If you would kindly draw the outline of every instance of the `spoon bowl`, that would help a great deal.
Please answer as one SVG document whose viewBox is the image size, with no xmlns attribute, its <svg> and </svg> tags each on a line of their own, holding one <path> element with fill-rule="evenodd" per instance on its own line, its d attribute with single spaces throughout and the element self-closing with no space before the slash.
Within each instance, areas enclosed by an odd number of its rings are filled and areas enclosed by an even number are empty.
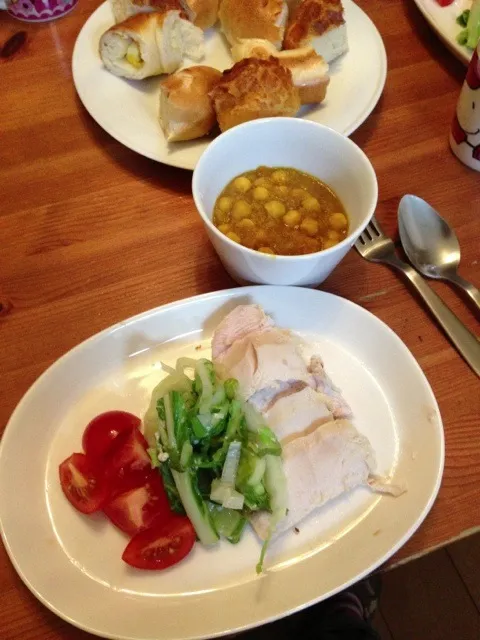
<svg viewBox="0 0 480 640">
<path fill-rule="evenodd" d="M 420 197 L 413 195 L 406 195 L 400 201 L 398 211 L 398 222 L 400 236 L 403 248 L 413 266 L 426 277 L 445 280 L 459 286 L 469 296 L 480 312 L 480 293 L 476 287 L 459 276 L 457 272 L 461 257 L 459 243 L 454 231 L 435 209 Z"/>
</svg>

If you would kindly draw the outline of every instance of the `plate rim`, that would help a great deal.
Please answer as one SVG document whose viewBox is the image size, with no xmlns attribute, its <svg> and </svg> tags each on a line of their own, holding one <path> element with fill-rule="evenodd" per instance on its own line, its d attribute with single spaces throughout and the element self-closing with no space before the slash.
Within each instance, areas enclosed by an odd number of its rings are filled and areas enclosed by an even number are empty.
<svg viewBox="0 0 480 640">
<path fill-rule="evenodd" d="M 104 0 L 88 17 L 82 26 L 76 38 L 72 54 L 71 65 L 71 71 L 75 90 L 80 101 L 90 116 L 108 135 L 127 148 L 151 160 L 170 166 L 186 170 L 193 171 L 199 158 L 197 158 L 192 162 L 176 160 L 174 155 L 171 159 L 167 156 L 160 158 L 154 154 L 139 150 L 126 140 L 121 132 L 114 131 L 103 124 L 87 105 L 88 101 L 84 100 L 83 92 L 79 84 L 76 69 L 80 61 L 79 51 L 81 47 L 79 43 L 90 21 L 94 21 L 97 14 L 108 4 L 109 0 Z M 377 105 L 384 90 L 387 75 L 388 61 L 384 41 L 376 25 L 367 13 L 353 0 L 344 0 L 352 5 L 352 9 L 361 13 L 366 20 L 370 23 L 370 27 L 381 55 L 378 61 L 379 66 L 378 81 L 369 101 L 362 113 L 347 127 L 343 130 L 338 132 L 347 137 L 357 130 L 369 117 Z"/>
<path fill-rule="evenodd" d="M 471 57 L 466 49 L 453 40 L 447 35 L 442 27 L 428 9 L 428 5 L 435 0 L 414 0 L 416 6 L 437 36 L 448 50 L 460 61 L 467 66 L 470 64 Z M 440 5 L 438 8 L 441 9 Z"/>
<path fill-rule="evenodd" d="M 279 613 L 262 619 L 258 618 L 234 628 L 185 636 L 192 640 L 221 637 L 233 633 L 238 633 L 270 623 L 307 608 L 331 596 L 368 575 L 396 553 L 412 536 L 422 524 L 430 511 L 437 497 L 442 482 L 445 460 L 445 436 L 440 409 L 432 388 L 424 372 L 406 344 L 387 324 L 367 309 L 346 298 L 322 290 L 288 286 L 264 285 L 255 285 L 247 287 L 237 287 L 191 296 L 152 308 L 113 324 L 87 338 L 64 353 L 42 372 L 30 386 L 20 400 L 8 420 L 0 441 L 0 467 L 8 440 L 13 436 L 16 414 L 21 412 L 22 406 L 51 371 L 86 346 L 124 327 L 163 312 L 205 300 L 231 300 L 266 289 L 283 290 L 294 290 L 341 300 L 341 304 L 355 308 L 382 327 L 404 352 L 411 365 L 422 380 L 424 388 L 428 392 L 438 423 L 439 455 L 435 481 L 428 499 L 412 524 L 401 538 L 381 556 L 352 578 L 331 590 L 296 606 L 283 608 Z M 64 613 L 44 596 L 31 582 L 26 572 L 22 569 L 9 544 L 9 538 L 2 523 L 1 500 L 0 502 L 0 537 L 9 558 L 17 574 L 28 589 L 42 604 L 59 617 L 76 627 L 101 637 L 119 640 L 140 640 L 145 636 L 139 635 L 120 635 L 99 630 Z"/>
</svg>

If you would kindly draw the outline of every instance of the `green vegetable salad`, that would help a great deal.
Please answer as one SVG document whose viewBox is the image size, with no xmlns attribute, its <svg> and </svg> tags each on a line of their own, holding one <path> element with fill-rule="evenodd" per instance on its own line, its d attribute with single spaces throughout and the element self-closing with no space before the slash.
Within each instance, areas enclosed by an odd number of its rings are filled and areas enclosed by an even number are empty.
<svg viewBox="0 0 480 640">
<path fill-rule="evenodd" d="M 458 17 L 456 21 L 463 28 L 457 36 L 457 42 L 462 45 L 464 45 L 471 49 L 475 49 L 480 39 L 480 0 L 473 0 L 471 9 L 463 11 Z"/>
<path fill-rule="evenodd" d="M 250 515 L 257 510 L 266 510 L 273 514 L 270 535 L 278 522 L 285 516 L 287 504 L 286 482 L 283 471 L 280 444 L 259 413 L 238 396 L 238 382 L 232 378 L 223 382 L 216 376 L 212 362 L 202 359 L 180 358 L 175 369 L 164 366 L 169 374 L 153 391 L 150 404 L 144 419 L 144 428 L 153 465 L 159 468 L 172 510 L 188 516 L 194 527 L 198 538 L 205 545 L 216 544 L 221 536 L 234 545 L 239 541 Z M 263 546 L 256 572 L 261 572 L 265 553 L 268 543 L 268 539 Z"/>
</svg>

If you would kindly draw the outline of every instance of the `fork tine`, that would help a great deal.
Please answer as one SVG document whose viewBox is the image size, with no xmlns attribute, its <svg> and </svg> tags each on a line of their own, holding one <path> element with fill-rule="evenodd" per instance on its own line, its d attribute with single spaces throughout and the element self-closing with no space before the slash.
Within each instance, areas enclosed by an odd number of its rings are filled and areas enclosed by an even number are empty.
<svg viewBox="0 0 480 640">
<path fill-rule="evenodd" d="M 355 243 L 356 246 L 357 244 L 361 247 L 362 247 L 366 244 L 368 240 L 366 236 L 365 232 L 366 231 L 362 232 Z"/>
<path fill-rule="evenodd" d="M 378 236 L 384 235 L 383 231 L 381 226 L 375 217 L 376 216 L 372 216 L 372 218 L 370 222 L 370 224 L 373 228 Z"/>
</svg>

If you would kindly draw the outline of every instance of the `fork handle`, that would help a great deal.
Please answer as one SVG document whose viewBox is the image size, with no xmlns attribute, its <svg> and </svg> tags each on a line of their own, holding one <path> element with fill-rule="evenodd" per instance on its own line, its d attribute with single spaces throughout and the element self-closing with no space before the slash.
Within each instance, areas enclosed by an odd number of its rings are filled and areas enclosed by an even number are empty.
<svg viewBox="0 0 480 640">
<path fill-rule="evenodd" d="M 425 281 L 412 267 L 394 256 L 385 260 L 386 263 L 402 272 L 410 281 L 420 295 L 431 312 L 464 359 L 470 366 L 476 374 L 480 377 L 480 342 L 474 334 L 470 332 L 467 328 Z"/>
</svg>

